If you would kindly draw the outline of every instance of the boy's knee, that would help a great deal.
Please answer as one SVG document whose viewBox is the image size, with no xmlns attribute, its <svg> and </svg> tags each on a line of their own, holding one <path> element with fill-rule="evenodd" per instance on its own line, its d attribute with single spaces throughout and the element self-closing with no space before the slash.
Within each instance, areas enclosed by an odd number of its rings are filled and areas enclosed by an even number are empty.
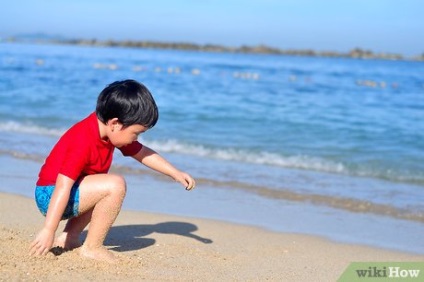
<svg viewBox="0 0 424 282">
<path fill-rule="evenodd" d="M 120 193 L 124 195 L 126 194 L 126 190 L 127 188 L 125 179 L 122 177 L 123 176 L 111 174 L 110 177 L 109 181 L 110 181 L 112 192 Z"/>
</svg>

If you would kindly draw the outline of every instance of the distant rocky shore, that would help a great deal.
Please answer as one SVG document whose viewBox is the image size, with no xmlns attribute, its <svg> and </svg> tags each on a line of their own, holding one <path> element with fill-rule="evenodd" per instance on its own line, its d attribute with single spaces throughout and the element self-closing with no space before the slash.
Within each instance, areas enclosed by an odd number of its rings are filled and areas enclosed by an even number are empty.
<svg viewBox="0 0 424 282">
<path fill-rule="evenodd" d="M 144 41 L 124 40 L 126 41 L 107 40 L 103 41 L 94 39 L 89 40 L 85 39 L 43 39 L 33 38 L 30 40 L 17 37 L 11 37 L 0 41 L 7 42 L 23 42 L 42 43 L 75 45 L 94 46 L 117 47 L 143 48 L 160 49 L 191 50 L 191 51 L 212 52 L 243 53 L 258 54 L 265 54 L 284 55 L 318 57 L 342 57 L 347 58 L 370 59 L 397 60 L 405 60 L 424 61 L 424 53 L 411 58 L 407 58 L 399 54 L 387 53 L 375 53 L 369 50 L 358 48 L 353 49 L 349 52 L 345 53 L 330 51 L 316 51 L 311 49 L 303 50 L 298 50 L 292 49 L 284 50 L 263 45 L 251 46 L 229 47 L 220 45 L 210 44 L 199 44 L 179 42 L 174 43 L 166 42 Z"/>
</svg>

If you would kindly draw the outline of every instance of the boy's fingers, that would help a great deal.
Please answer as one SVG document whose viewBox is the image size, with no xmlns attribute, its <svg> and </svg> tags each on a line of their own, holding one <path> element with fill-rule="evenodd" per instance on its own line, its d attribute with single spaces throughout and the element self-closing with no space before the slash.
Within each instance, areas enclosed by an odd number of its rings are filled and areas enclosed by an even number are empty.
<svg viewBox="0 0 424 282">
<path fill-rule="evenodd" d="M 39 256 L 37 255 L 45 255 L 49 252 L 49 248 L 44 247 L 43 245 L 36 241 L 35 241 L 31 244 L 30 248 L 30 252 L 28 253 L 32 256 L 33 255 Z"/>
<path fill-rule="evenodd" d="M 37 242 L 35 241 L 33 241 L 30 246 L 30 255 L 35 255 L 37 251 L 37 247 L 36 249 Z"/>
<path fill-rule="evenodd" d="M 177 181 L 181 183 L 185 188 L 188 191 L 193 189 L 194 187 L 195 189 L 195 182 L 193 178 L 189 175 L 185 173 L 183 173 L 181 178 L 177 179 Z"/>
<path fill-rule="evenodd" d="M 195 188 L 195 184 L 194 180 L 190 179 L 189 181 L 188 179 L 188 185 L 186 186 L 186 190 L 190 191 L 191 190 Z"/>
<path fill-rule="evenodd" d="M 40 254 L 45 255 L 50 251 L 49 248 L 45 248 L 42 252 L 42 253 Z"/>
<path fill-rule="evenodd" d="M 30 254 L 31 256 L 38 255 L 38 251 L 34 246 L 34 248 L 30 250 Z"/>
</svg>

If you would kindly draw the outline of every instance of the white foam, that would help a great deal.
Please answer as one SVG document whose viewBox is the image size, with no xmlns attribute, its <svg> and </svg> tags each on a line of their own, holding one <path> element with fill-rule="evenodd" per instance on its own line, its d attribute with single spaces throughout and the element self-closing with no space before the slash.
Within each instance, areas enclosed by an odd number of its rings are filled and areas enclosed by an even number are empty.
<svg viewBox="0 0 424 282">
<path fill-rule="evenodd" d="M 142 141 L 148 146 L 156 149 L 161 152 L 172 153 L 178 153 L 192 155 L 200 157 L 204 157 L 230 161 L 236 161 L 255 164 L 278 166 L 288 168 L 307 169 L 330 172 L 341 173 L 345 172 L 345 168 L 343 164 L 332 162 L 314 157 L 302 155 L 294 156 L 285 156 L 275 153 L 259 151 L 261 152 L 254 152 L 248 150 L 229 148 L 225 149 L 209 148 L 202 145 L 198 145 L 182 143 L 176 140 L 168 140 L 164 141 Z"/>
<path fill-rule="evenodd" d="M 0 131 L 7 132 L 13 132 L 31 134 L 43 135 L 52 136 L 61 136 L 64 132 L 64 130 L 60 129 L 55 129 L 42 127 L 28 123 L 23 123 L 12 121 L 8 121 L 6 122 L 0 123 Z"/>
</svg>

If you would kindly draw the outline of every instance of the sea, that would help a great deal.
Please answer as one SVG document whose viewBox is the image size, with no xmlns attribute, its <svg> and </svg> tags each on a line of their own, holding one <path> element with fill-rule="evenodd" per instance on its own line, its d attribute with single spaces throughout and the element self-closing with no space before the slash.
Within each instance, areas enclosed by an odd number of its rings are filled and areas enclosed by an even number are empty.
<svg viewBox="0 0 424 282">
<path fill-rule="evenodd" d="M 32 197 L 38 171 L 53 145 L 68 128 L 94 111 L 97 97 L 103 88 L 117 80 L 134 79 L 146 85 L 152 93 L 158 105 L 160 116 L 157 125 L 139 137 L 139 141 L 160 153 L 177 167 L 192 174 L 197 183 L 195 191 L 187 192 L 177 183 L 116 152 L 112 171 L 127 176 L 128 194 L 123 209 L 198 217 L 250 225 L 275 231 L 314 235 L 337 241 L 424 254 L 424 62 L 290 56 L 257 54 L 217 53 L 190 51 L 2 42 L 0 48 L 0 191 Z"/>
</svg>

